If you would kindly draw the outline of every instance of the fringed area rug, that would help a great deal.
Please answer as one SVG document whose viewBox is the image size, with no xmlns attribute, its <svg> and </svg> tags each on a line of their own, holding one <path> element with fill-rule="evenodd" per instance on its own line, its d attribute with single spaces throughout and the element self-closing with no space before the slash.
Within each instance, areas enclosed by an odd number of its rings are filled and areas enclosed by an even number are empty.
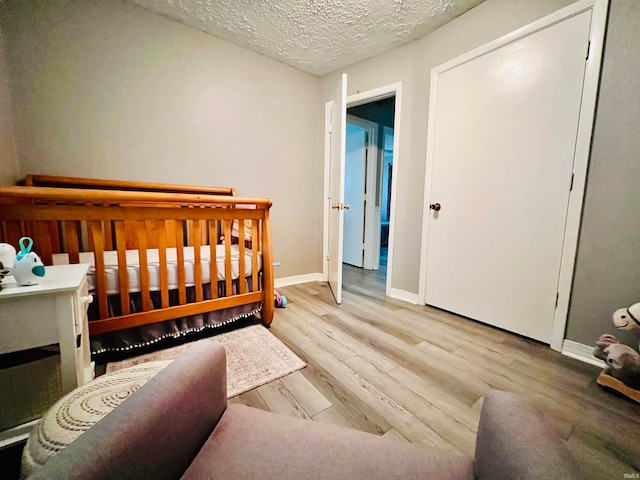
<svg viewBox="0 0 640 480">
<path fill-rule="evenodd" d="M 261 325 L 253 325 L 247 327 L 220 334 L 210 338 L 220 341 L 225 348 L 227 359 L 227 390 L 229 398 L 270 382 L 302 368 L 307 365 L 277 338 Z M 174 359 L 190 346 L 190 342 L 178 346 L 107 364 L 106 372 L 109 373 L 146 362 Z"/>
</svg>

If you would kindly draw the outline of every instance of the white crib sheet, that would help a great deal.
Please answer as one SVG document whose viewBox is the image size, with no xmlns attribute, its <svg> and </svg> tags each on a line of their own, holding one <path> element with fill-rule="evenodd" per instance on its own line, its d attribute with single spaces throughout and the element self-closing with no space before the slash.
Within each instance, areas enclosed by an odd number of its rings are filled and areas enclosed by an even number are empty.
<svg viewBox="0 0 640 480">
<path fill-rule="evenodd" d="M 104 253 L 107 282 L 107 295 L 119 294 L 117 251 L 105 251 Z M 140 267 L 138 250 L 127 250 L 126 254 L 130 293 L 140 292 Z M 147 249 L 147 257 L 150 287 L 150 291 L 160 291 L 160 266 L 158 249 Z M 178 289 L 177 248 L 166 248 L 169 289 Z M 194 247 L 184 247 L 185 281 L 186 286 L 195 286 Z M 95 291 L 95 265 L 93 252 L 80 252 L 80 262 L 90 264 L 87 280 L 90 291 Z M 210 246 L 201 246 L 202 283 L 209 283 L 211 279 L 210 264 Z M 225 245 L 216 245 L 217 271 L 218 281 L 224 281 L 226 272 L 225 265 Z M 231 245 L 231 256 L 232 278 L 236 280 L 239 276 L 239 261 L 240 255 L 238 245 Z M 245 251 L 245 277 L 252 275 L 252 252 L 248 247 Z M 68 264 L 69 260 L 67 254 L 53 254 L 53 265 Z M 258 253 L 258 270 L 262 269 L 262 255 Z"/>
</svg>

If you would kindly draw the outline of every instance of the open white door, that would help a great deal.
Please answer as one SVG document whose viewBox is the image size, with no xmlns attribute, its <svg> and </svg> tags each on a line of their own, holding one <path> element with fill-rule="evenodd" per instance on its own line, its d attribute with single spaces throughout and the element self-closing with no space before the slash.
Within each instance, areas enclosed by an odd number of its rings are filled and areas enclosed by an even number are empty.
<svg viewBox="0 0 640 480">
<path fill-rule="evenodd" d="M 328 196 L 329 208 L 328 275 L 329 284 L 337 303 L 341 303 L 342 285 L 343 242 L 344 226 L 344 202 L 346 129 L 346 108 L 347 74 L 342 74 L 336 87 L 332 105 L 329 149 L 330 153 L 329 182 L 329 192 Z"/>
</svg>

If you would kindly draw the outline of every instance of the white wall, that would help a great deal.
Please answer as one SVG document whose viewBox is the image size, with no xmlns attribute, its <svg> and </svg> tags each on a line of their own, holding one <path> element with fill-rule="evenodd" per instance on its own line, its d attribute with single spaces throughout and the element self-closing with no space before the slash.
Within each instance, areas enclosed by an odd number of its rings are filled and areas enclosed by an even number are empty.
<svg viewBox="0 0 640 480">
<path fill-rule="evenodd" d="M 0 31 L 0 185 L 10 185 L 15 183 L 19 178 L 19 171 L 16 150 L 9 84 L 9 79 L 5 56 L 4 39 Z"/>
<path fill-rule="evenodd" d="M 276 278 L 321 271 L 322 207 L 322 153 L 319 146 L 321 127 L 318 105 L 320 79 L 125 2 L 10 2 L 0 25 L 6 37 L 7 61 L 13 97 L 20 174 L 38 173 L 206 185 L 233 185 L 240 195 L 273 198 L 272 218 L 275 260 L 283 264 L 276 272 Z"/>
<path fill-rule="evenodd" d="M 420 40 L 409 45 L 323 77 L 323 102 L 333 94 L 331 86 L 342 71 L 348 73 L 348 96 L 397 82 L 402 82 L 401 126 L 396 133 L 399 137 L 399 163 L 393 167 L 398 187 L 393 261 L 391 282 L 393 288 L 418 294 L 422 217 L 430 79 L 431 69 L 470 50 L 528 24 L 571 3 L 571 0 L 488 0 Z"/>
</svg>

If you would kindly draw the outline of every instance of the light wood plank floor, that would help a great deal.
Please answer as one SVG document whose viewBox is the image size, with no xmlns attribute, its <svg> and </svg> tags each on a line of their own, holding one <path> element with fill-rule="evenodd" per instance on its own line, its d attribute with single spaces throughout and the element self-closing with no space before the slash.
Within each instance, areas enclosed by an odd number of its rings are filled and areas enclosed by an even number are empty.
<svg viewBox="0 0 640 480">
<path fill-rule="evenodd" d="M 640 472 L 640 406 L 604 390 L 594 382 L 600 369 L 554 352 L 547 346 L 426 306 L 418 306 L 384 297 L 383 275 L 345 266 L 345 287 L 342 305 L 337 306 L 327 285 L 319 282 L 303 284 L 279 289 L 289 299 L 287 308 L 277 310 L 271 331 L 307 363 L 306 368 L 230 400 L 285 414 L 343 426 L 433 447 L 473 453 L 479 413 L 484 395 L 491 389 L 512 391 L 530 397 L 557 422 L 561 434 L 572 452 L 585 468 L 587 479 L 638 478 L 627 475 Z"/>
</svg>

